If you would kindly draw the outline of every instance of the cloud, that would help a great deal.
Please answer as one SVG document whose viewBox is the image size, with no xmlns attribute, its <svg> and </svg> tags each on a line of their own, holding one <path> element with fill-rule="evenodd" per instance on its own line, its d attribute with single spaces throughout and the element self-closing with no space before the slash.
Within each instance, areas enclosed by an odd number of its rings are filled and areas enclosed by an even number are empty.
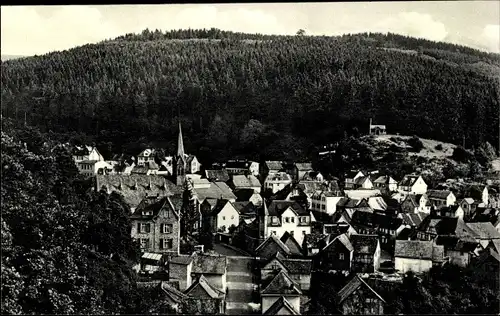
<svg viewBox="0 0 500 316">
<path fill-rule="evenodd" d="M 429 14 L 424 14 L 416 12 L 402 12 L 393 17 L 389 17 L 374 25 L 370 30 L 372 32 L 386 32 L 397 33 L 405 35 L 437 41 L 442 41 L 447 37 L 448 33 L 445 26 L 442 22 L 436 20 Z"/>
<path fill-rule="evenodd" d="M 489 24 L 484 27 L 480 37 L 481 43 L 481 44 L 489 50 L 493 52 L 500 53 L 500 25 L 498 24 Z"/>
</svg>

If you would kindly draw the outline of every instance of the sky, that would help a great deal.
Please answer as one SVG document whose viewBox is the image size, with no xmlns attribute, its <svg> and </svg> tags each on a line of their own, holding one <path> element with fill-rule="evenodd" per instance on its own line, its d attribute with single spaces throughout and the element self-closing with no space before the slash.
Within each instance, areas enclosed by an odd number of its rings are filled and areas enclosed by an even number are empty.
<svg viewBox="0 0 500 316">
<path fill-rule="evenodd" d="M 294 35 L 299 29 L 304 29 L 308 35 L 338 35 L 363 32 L 389 32 L 464 45 L 490 52 L 500 53 L 500 1 L 474 1 L 361 2 L 299 3 L 183 4 L 144 5 L 46 6 L 1 6 L 1 55 L 39 55 L 54 51 L 63 50 L 116 37 L 128 33 L 137 33 L 147 28 L 151 30 L 192 29 L 215 27 L 224 30 L 253 33 Z"/>
</svg>

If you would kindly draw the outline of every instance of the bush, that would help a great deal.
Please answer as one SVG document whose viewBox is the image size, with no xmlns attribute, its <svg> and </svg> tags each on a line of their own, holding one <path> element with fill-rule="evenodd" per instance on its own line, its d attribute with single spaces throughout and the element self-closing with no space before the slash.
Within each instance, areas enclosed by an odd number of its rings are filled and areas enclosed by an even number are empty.
<svg viewBox="0 0 500 316">
<path fill-rule="evenodd" d="M 435 149 L 441 151 L 443 150 L 443 148 L 442 144 L 439 144 L 435 146 Z"/>
<path fill-rule="evenodd" d="M 452 157 L 451 158 L 456 161 L 459 162 L 468 162 L 473 160 L 474 159 L 474 155 L 472 153 L 461 146 L 457 146 L 453 151 Z"/>
<path fill-rule="evenodd" d="M 414 152 L 420 152 L 424 147 L 424 146 L 422 142 L 419 137 L 415 136 L 414 136 L 409 139 L 408 139 L 407 143 L 411 146 Z"/>
</svg>

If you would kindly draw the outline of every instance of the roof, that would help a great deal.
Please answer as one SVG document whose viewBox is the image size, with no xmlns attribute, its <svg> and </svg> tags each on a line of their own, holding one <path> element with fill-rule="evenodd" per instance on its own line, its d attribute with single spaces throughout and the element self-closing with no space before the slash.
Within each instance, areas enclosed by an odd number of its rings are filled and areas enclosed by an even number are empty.
<svg viewBox="0 0 500 316">
<path fill-rule="evenodd" d="M 439 249 L 443 249 L 440 254 L 442 254 L 444 250 L 443 247 L 434 245 L 432 241 L 408 240 L 396 240 L 394 254 L 395 257 L 409 258 L 416 259 L 432 260 L 434 256 L 433 257 L 434 247 L 439 247 Z"/>
<path fill-rule="evenodd" d="M 212 298 L 217 299 L 223 298 L 226 294 L 215 287 L 211 284 L 209 282 L 205 277 L 205 276 L 201 275 L 185 292 L 185 294 L 189 296 L 190 292 L 195 288 L 199 286 L 200 287 Z"/>
<path fill-rule="evenodd" d="M 368 200 L 368 205 L 374 210 L 380 210 L 384 211 L 386 210 L 388 205 L 387 204 L 385 200 L 381 197 L 380 196 L 376 197 L 369 197 Z"/>
<path fill-rule="evenodd" d="M 288 310 L 291 316 L 292 315 L 300 315 L 298 311 L 296 311 L 294 307 L 288 302 L 284 296 L 280 296 L 273 304 L 264 312 L 264 315 L 278 315 L 278 312 L 280 312 L 280 310 L 284 308 Z"/>
<path fill-rule="evenodd" d="M 412 186 L 417 180 L 417 179 L 421 176 L 412 174 L 410 175 L 405 175 L 403 179 L 402 180 L 399 185 L 402 186 Z"/>
<path fill-rule="evenodd" d="M 231 203 L 236 210 L 237 210 L 240 215 L 256 215 L 257 211 L 253 203 L 249 201 L 244 201 L 240 202 L 233 202 Z"/>
<path fill-rule="evenodd" d="M 182 193 L 182 188 L 174 184 L 163 176 L 153 175 L 143 175 L 133 174 L 129 175 L 117 174 L 111 175 L 96 175 L 96 187 L 98 191 L 104 187 L 110 191 L 114 191 L 122 194 L 126 203 L 131 207 L 134 208 L 141 202 L 144 197 L 149 196 L 169 196 Z"/>
<path fill-rule="evenodd" d="M 452 192 L 447 190 L 428 190 L 427 193 L 428 198 L 431 199 L 435 199 L 446 200 L 449 195 L 453 193 Z"/>
<path fill-rule="evenodd" d="M 279 173 L 274 173 L 268 176 L 267 177 L 265 181 L 265 182 L 274 181 L 292 181 L 292 179 L 290 175 L 285 172 L 277 172 Z"/>
<path fill-rule="evenodd" d="M 364 235 L 352 234 L 350 237 L 350 241 L 354 250 L 355 253 L 360 254 L 368 254 L 373 255 L 375 252 L 377 247 L 378 241 L 378 235 Z"/>
<path fill-rule="evenodd" d="M 303 208 L 300 204 L 295 201 L 274 200 L 269 204 L 268 209 L 268 214 L 271 216 L 280 216 L 289 208 L 290 208 L 299 215 L 305 216 L 310 214 L 309 213 L 309 212 Z"/>
<path fill-rule="evenodd" d="M 384 302 L 386 301 L 371 287 L 363 280 L 359 274 L 357 274 L 338 292 L 336 301 L 339 305 L 354 292 L 360 287 L 363 286 L 369 290 L 379 299 Z"/>
<path fill-rule="evenodd" d="M 171 259 L 170 259 L 169 263 L 184 265 L 188 265 L 189 264 L 193 261 L 193 257 L 192 256 L 184 255 L 181 255 L 174 257 Z"/>
<path fill-rule="evenodd" d="M 218 215 L 227 204 L 230 203 L 228 200 L 223 199 L 219 199 L 216 204 L 211 213 L 212 216 L 214 216 Z M 234 207 L 232 204 L 230 205 L 233 207 Z M 208 198 L 207 200 L 209 200 Z"/>
<path fill-rule="evenodd" d="M 260 181 L 253 175 L 247 175 L 249 176 L 241 175 L 234 175 L 232 178 L 232 182 L 235 188 L 241 188 L 256 187 L 260 188 L 261 186 Z"/>
<path fill-rule="evenodd" d="M 225 168 L 236 169 L 247 169 L 249 168 L 251 163 L 250 161 L 242 160 L 229 160 L 226 164 Z"/>
<path fill-rule="evenodd" d="M 271 258 L 268 262 L 270 262 L 275 259 L 279 261 L 286 269 L 290 274 L 310 274 L 312 269 L 312 260 L 310 259 L 289 259 L 284 256 L 278 251 L 275 256 Z"/>
<path fill-rule="evenodd" d="M 160 286 L 164 293 L 168 295 L 173 301 L 178 303 L 180 302 L 187 297 L 184 293 L 180 292 L 178 288 L 174 287 L 171 282 L 163 281 L 161 281 Z"/>
<path fill-rule="evenodd" d="M 141 259 L 148 259 L 158 261 L 162 258 L 162 254 L 151 253 L 145 252 L 141 257 Z"/>
<path fill-rule="evenodd" d="M 500 234 L 490 222 L 475 222 L 473 223 L 467 223 L 466 225 L 476 234 L 477 238 L 482 239 L 500 239 Z"/>
<path fill-rule="evenodd" d="M 210 180 L 211 181 L 216 181 L 227 182 L 230 178 L 226 169 L 221 169 L 223 170 L 205 170 L 206 178 Z"/>
<path fill-rule="evenodd" d="M 345 173 L 345 178 L 348 179 L 352 179 L 361 171 L 357 170 L 351 170 Z M 362 171 L 361 173 L 363 174 Z"/>
<path fill-rule="evenodd" d="M 348 198 L 361 200 L 360 199 L 372 197 L 381 195 L 381 191 L 377 189 L 360 189 L 356 190 L 344 190 L 345 194 Z"/>
<path fill-rule="evenodd" d="M 468 204 L 472 204 L 474 203 L 474 199 L 469 197 L 468 198 L 464 198 L 463 201 L 467 202 Z"/>
<path fill-rule="evenodd" d="M 313 170 L 312 165 L 312 163 L 306 162 L 304 163 L 295 163 L 295 167 L 300 171 L 308 171 Z"/>
<path fill-rule="evenodd" d="M 201 254 L 196 254 L 198 255 L 193 256 L 193 263 L 192 272 L 200 274 L 225 274 L 227 267 L 227 261 L 226 256 L 217 256 Z"/>
<path fill-rule="evenodd" d="M 269 170 L 274 170 L 279 171 L 283 169 L 283 163 L 280 161 L 266 161 L 265 164 Z"/>
<path fill-rule="evenodd" d="M 358 177 L 355 181 L 356 184 L 358 185 L 362 185 L 365 181 L 370 180 L 370 176 L 368 175 L 360 177 Z"/>
<path fill-rule="evenodd" d="M 287 273 L 281 270 L 272 280 L 261 292 L 261 294 L 271 294 L 294 295 L 301 295 L 302 291 L 300 290 L 300 286 L 293 280 L 289 277 Z"/>
<path fill-rule="evenodd" d="M 353 246 L 350 241 L 348 236 L 344 233 L 336 237 L 329 243 L 323 248 L 323 250 L 327 248 L 336 241 L 338 241 L 344 245 L 349 251 L 353 251 L 354 250 Z"/>
<path fill-rule="evenodd" d="M 288 255 L 292 253 L 291 252 L 289 248 L 279 239 L 276 236 L 272 235 L 271 235 L 262 242 L 255 250 L 255 252 L 259 252 L 262 249 L 266 247 L 271 243 L 276 243 L 281 250 L 286 254 Z"/>
<path fill-rule="evenodd" d="M 250 188 L 243 188 L 239 189 L 235 189 L 233 192 L 236 197 L 236 201 L 240 202 L 245 201 L 249 201 L 254 194 L 258 194 L 256 193 L 255 193 L 254 189 Z"/>
<path fill-rule="evenodd" d="M 293 236 L 287 231 L 286 231 L 280 239 L 290 250 L 293 253 L 291 254 L 301 255 L 302 253 L 302 248 L 301 246 Z"/>
<path fill-rule="evenodd" d="M 435 217 L 427 216 L 422 222 L 418 229 L 420 231 L 439 235 L 448 236 L 453 236 L 466 239 L 475 238 L 476 235 L 474 231 L 467 226 L 465 222 L 461 219 L 456 217 Z"/>
<path fill-rule="evenodd" d="M 76 156 L 82 156 L 89 155 L 91 152 L 93 148 L 92 146 L 85 145 L 83 146 L 74 146 L 72 150 L 72 154 Z"/>
<path fill-rule="evenodd" d="M 398 215 L 402 220 L 403 224 L 409 225 L 413 227 L 418 227 L 422 222 L 428 215 L 428 214 L 422 212 L 419 212 L 415 213 L 401 213 Z"/>
<path fill-rule="evenodd" d="M 175 216 L 179 218 L 182 205 L 182 198 L 180 198 L 181 202 L 180 207 L 176 202 L 176 206 L 171 200 L 170 197 L 166 196 L 164 197 L 147 197 L 142 200 L 137 207 L 131 216 L 131 219 L 142 219 L 146 220 L 155 218 L 161 210 L 166 208 L 172 211 Z M 151 215 L 146 215 L 142 212 L 147 212 Z M 175 200 L 179 202 L 179 197 L 176 197 Z"/>
<path fill-rule="evenodd" d="M 389 184 L 391 179 L 395 182 L 396 181 L 389 176 L 387 175 L 382 175 L 375 178 L 376 179 L 372 182 L 376 183 L 385 184 Z"/>
<path fill-rule="evenodd" d="M 202 188 L 193 188 L 193 193 L 198 197 L 199 201 L 203 201 L 207 198 L 218 199 L 236 200 L 236 196 L 234 195 L 232 191 L 225 183 L 221 182 L 210 182 L 208 189 L 204 187 Z"/>
</svg>

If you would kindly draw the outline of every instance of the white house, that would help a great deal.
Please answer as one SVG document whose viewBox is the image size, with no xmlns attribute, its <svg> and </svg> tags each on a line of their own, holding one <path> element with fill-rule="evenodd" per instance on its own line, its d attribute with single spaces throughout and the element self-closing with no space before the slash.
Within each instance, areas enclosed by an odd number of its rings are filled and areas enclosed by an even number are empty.
<svg viewBox="0 0 500 316">
<path fill-rule="evenodd" d="M 311 197 L 311 209 L 315 211 L 323 212 L 331 215 L 335 214 L 337 210 L 337 203 L 344 197 L 335 192 L 325 191 L 318 191 Z"/>
<path fill-rule="evenodd" d="M 396 240 L 395 247 L 395 269 L 400 272 L 405 273 L 409 271 L 412 271 L 416 273 L 421 273 L 429 271 L 433 265 L 442 263 L 444 260 L 444 246 L 438 246 L 432 241 L 406 240 Z"/>
<path fill-rule="evenodd" d="M 284 172 L 279 172 L 277 173 L 268 175 L 264 183 L 264 190 L 270 189 L 271 190 L 273 194 L 281 190 L 286 186 L 291 183 L 292 183 L 292 177 L 288 174 Z"/>
<path fill-rule="evenodd" d="M 296 241 L 301 245 L 303 241 L 304 236 L 311 233 L 311 213 L 303 208 L 301 205 L 294 201 L 273 200 L 268 207 L 264 200 L 264 214 L 260 221 L 261 225 L 260 230 L 264 238 L 274 235 L 280 239 L 286 231 L 293 236 Z"/>
<path fill-rule="evenodd" d="M 86 146 L 75 146 L 73 149 L 73 158 L 76 163 L 78 163 L 82 161 L 104 161 L 103 157 L 99 152 L 96 147 L 90 146 L 84 145 Z"/>
<path fill-rule="evenodd" d="M 137 157 L 137 165 L 140 166 L 144 165 L 145 163 L 150 161 L 154 161 L 156 151 L 154 150 L 156 149 L 151 149 L 147 148 L 149 149 L 144 149 Z"/>
<path fill-rule="evenodd" d="M 213 225 L 212 227 L 217 231 L 225 232 L 225 233 L 229 232 L 229 229 L 233 224 L 236 228 L 239 224 L 240 218 L 237 210 L 231 202 L 227 200 L 218 200 L 217 204 L 213 210 L 211 215 L 213 219 L 212 221 Z"/>
<path fill-rule="evenodd" d="M 110 173 L 113 169 L 113 166 L 106 162 L 102 160 L 98 161 L 99 160 L 85 160 L 81 161 L 75 162 L 80 173 L 87 176 L 90 176 L 98 174 L 106 174 Z"/>
<path fill-rule="evenodd" d="M 351 170 L 351 171 L 345 174 L 345 189 L 351 189 L 356 188 L 356 181 L 357 179 L 365 176 L 361 171 Z"/>
<path fill-rule="evenodd" d="M 403 179 L 399 184 L 398 189 L 404 193 L 409 194 L 425 194 L 427 191 L 427 185 L 423 179 L 420 175 L 410 174 L 411 175 L 406 175 Z"/>
<path fill-rule="evenodd" d="M 451 191 L 445 190 L 428 190 L 427 192 L 427 196 L 432 205 L 438 208 L 446 206 L 447 207 L 455 204 L 456 202 L 456 197 Z"/>
<path fill-rule="evenodd" d="M 272 280 L 261 292 L 261 308 L 263 314 L 268 314 L 272 306 L 278 301 L 284 298 L 294 311 L 298 313 L 300 310 L 300 296 L 303 294 L 301 290 L 299 285 L 293 280 L 290 277 L 284 270 L 280 270 Z M 294 312 L 289 315 L 295 314 Z"/>
<path fill-rule="evenodd" d="M 186 173 L 194 174 L 199 172 L 201 169 L 201 165 L 196 156 L 192 155 L 185 155 L 186 157 L 186 162 L 187 166 Z"/>
<path fill-rule="evenodd" d="M 375 189 L 386 189 L 392 192 L 396 191 L 398 186 L 398 182 L 390 176 L 389 176 L 383 175 L 385 176 L 379 176 L 374 180 L 372 181 Z"/>
</svg>

